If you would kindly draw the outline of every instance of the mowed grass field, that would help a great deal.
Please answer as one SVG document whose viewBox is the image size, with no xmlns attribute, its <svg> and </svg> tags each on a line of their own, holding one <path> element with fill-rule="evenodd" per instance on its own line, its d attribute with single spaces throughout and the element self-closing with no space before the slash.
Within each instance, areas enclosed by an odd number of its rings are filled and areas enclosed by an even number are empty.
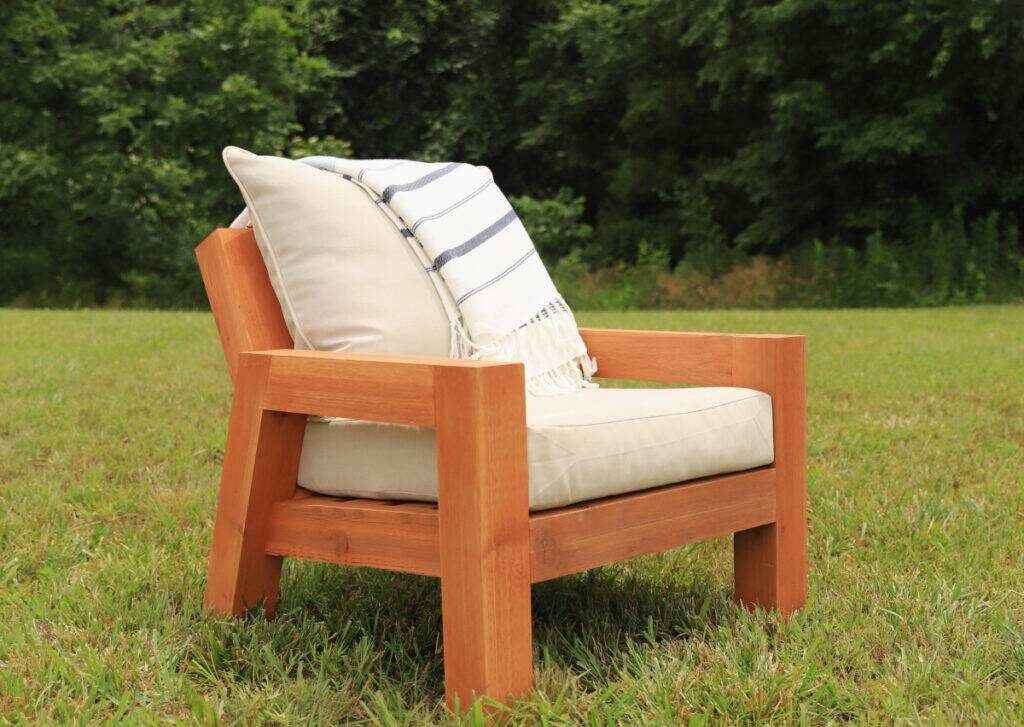
<svg viewBox="0 0 1024 727">
<path fill-rule="evenodd" d="M 731 542 L 722 539 L 541 584 L 534 591 L 536 692 L 509 712 L 511 724 L 665 725 L 738 724 L 1018 724 L 1024 722 L 1024 306 L 909 311 L 649 312 L 579 314 L 587 325 L 682 330 L 793 332 L 809 336 L 810 594 L 806 610 L 787 622 L 765 613 L 747 613 L 731 603 Z M 0 311 L 0 716 L 13 724 L 127 723 L 338 724 L 411 725 L 457 722 L 443 707 L 438 583 L 433 579 L 294 561 L 286 563 L 278 618 L 234 621 L 205 615 L 201 598 L 231 391 L 212 319 L 204 313 Z"/>
</svg>

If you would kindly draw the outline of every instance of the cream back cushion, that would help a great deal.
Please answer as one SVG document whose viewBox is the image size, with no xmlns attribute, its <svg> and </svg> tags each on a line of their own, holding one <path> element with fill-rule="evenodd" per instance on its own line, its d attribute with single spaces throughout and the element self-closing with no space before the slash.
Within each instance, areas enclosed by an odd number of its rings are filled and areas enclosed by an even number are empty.
<svg viewBox="0 0 1024 727">
<path fill-rule="evenodd" d="M 296 348 L 320 350 L 447 356 L 451 347 L 449 322 L 440 297 L 413 251 L 376 203 L 360 187 L 342 177 L 290 159 L 256 155 L 236 147 L 227 147 L 223 154 L 225 165 L 242 193 L 255 236 Z"/>
</svg>

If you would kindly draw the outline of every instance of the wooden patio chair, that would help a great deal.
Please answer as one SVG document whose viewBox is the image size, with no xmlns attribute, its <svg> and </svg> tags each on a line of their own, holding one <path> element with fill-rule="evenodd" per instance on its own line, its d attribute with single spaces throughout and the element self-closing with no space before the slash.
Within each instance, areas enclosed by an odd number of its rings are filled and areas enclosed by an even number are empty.
<svg viewBox="0 0 1024 727">
<path fill-rule="evenodd" d="M 283 557 L 294 557 L 441 577 L 445 691 L 449 704 L 466 706 L 479 696 L 501 701 L 527 693 L 533 685 L 530 584 L 721 535 L 733 534 L 735 593 L 741 603 L 790 613 L 802 607 L 806 593 L 805 339 L 801 336 L 582 329 L 582 335 L 602 377 L 756 389 L 772 396 L 775 459 L 773 465 L 532 513 L 528 507 L 523 365 L 423 357 L 295 351 L 251 229 L 218 229 L 203 241 L 196 252 L 235 390 L 232 403 L 204 602 L 215 613 L 238 615 L 260 603 L 270 617 L 276 607 Z M 309 414 L 429 427 L 436 429 L 439 503 L 400 503 L 319 496 L 296 486 L 305 421 Z"/>
</svg>

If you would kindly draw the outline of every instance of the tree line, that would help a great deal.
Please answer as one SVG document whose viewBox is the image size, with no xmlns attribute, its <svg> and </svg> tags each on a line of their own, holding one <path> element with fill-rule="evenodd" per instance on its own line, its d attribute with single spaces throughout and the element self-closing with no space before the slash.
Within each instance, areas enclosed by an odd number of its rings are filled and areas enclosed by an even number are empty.
<svg viewBox="0 0 1024 727">
<path fill-rule="evenodd" d="M 0 304 L 195 306 L 205 301 L 191 251 L 211 228 L 228 223 L 241 202 L 218 157 L 226 143 L 268 154 L 456 159 L 489 165 L 519 211 L 571 301 L 587 305 L 914 305 L 1024 298 L 1024 250 L 1018 229 L 1024 189 L 1024 5 L 996 0 L 700 0 L 554 1 L 410 3 L 393 0 L 95 0 L 9 0 L 0 14 Z M 764 289 L 756 300 L 739 293 Z"/>
</svg>

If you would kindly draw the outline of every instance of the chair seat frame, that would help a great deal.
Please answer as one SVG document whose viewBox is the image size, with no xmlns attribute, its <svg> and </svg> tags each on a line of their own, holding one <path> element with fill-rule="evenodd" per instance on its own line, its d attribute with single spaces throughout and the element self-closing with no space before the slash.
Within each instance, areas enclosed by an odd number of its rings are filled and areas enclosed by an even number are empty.
<svg viewBox="0 0 1024 727">
<path fill-rule="evenodd" d="M 684 384 L 748 387 L 771 395 L 775 460 L 769 466 L 530 513 L 528 503 L 524 376 L 522 364 L 295 350 L 251 229 L 215 229 L 196 251 L 234 387 L 204 602 L 215 613 L 238 615 L 258 605 L 271 617 L 276 606 L 284 556 L 440 577 L 446 698 L 450 706 L 464 708 L 480 697 L 503 702 L 526 694 L 533 684 L 530 584 L 725 534 L 733 536 L 735 597 L 743 604 L 791 613 L 804 606 L 807 588 L 805 340 L 802 336 L 580 329 L 601 377 Z M 436 429 L 439 503 L 407 503 L 319 496 L 296 486 L 299 460 L 307 415 L 334 416 Z"/>
</svg>

